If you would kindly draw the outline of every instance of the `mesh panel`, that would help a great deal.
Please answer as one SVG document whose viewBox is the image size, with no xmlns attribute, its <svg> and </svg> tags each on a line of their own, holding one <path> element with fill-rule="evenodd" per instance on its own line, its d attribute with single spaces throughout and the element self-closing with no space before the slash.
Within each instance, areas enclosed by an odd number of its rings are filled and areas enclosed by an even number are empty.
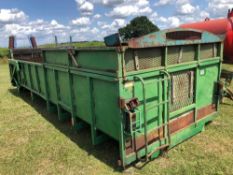
<svg viewBox="0 0 233 175">
<path fill-rule="evenodd" d="M 160 47 L 155 49 L 145 49 L 139 50 L 137 51 L 139 60 L 139 69 L 144 69 L 157 67 L 161 66 L 162 62 L 161 64 L 162 58 L 161 60 L 162 56 Z"/>
<path fill-rule="evenodd" d="M 179 47 L 175 46 L 176 47 L 169 47 L 168 50 L 168 55 L 167 57 L 168 61 L 168 65 L 171 65 L 179 63 L 183 63 L 193 61 L 195 60 L 195 46 L 183 46 Z"/>
<path fill-rule="evenodd" d="M 195 58 L 196 54 L 195 56 L 196 51 L 195 50 L 195 46 L 187 46 L 183 47 L 183 52 L 181 62 L 190 62 L 195 60 Z"/>
<path fill-rule="evenodd" d="M 126 69 L 129 73 L 129 71 L 134 71 L 135 69 L 134 59 L 133 56 L 134 58 L 133 50 L 127 50 L 125 53 L 125 63 Z"/>
<path fill-rule="evenodd" d="M 173 73 L 171 77 L 172 77 L 171 100 L 170 98 L 170 112 L 172 112 L 182 108 L 190 105 L 193 104 L 194 98 L 194 72 L 192 71 L 185 71 L 187 72 L 183 72 Z"/>
<path fill-rule="evenodd" d="M 144 69 L 160 67 L 162 64 L 162 52 L 160 48 L 149 48 L 151 49 L 146 49 L 130 50 L 126 51 L 125 56 L 125 62 L 127 72 L 132 71 Z"/>
<path fill-rule="evenodd" d="M 178 62 L 180 53 L 180 47 L 170 47 L 168 48 L 167 59 L 168 65 L 177 64 L 179 61 Z"/>
<path fill-rule="evenodd" d="M 217 56 L 217 45 L 215 44 L 204 44 L 202 45 L 201 46 L 200 57 L 201 59 L 205 59 L 212 58 Z"/>
</svg>

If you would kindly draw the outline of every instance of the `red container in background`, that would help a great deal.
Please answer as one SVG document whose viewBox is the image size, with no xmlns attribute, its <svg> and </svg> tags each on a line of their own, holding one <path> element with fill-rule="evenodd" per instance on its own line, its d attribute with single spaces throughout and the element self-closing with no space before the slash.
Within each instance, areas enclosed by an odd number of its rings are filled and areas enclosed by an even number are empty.
<svg viewBox="0 0 233 175">
<path fill-rule="evenodd" d="M 205 21 L 201 22 L 192 23 L 188 24 L 184 24 L 179 27 L 184 28 L 188 28 L 202 30 L 206 31 L 225 37 L 224 42 L 224 61 L 233 63 L 233 9 L 228 11 L 228 15 L 227 18 L 215 19 L 205 19 Z"/>
</svg>

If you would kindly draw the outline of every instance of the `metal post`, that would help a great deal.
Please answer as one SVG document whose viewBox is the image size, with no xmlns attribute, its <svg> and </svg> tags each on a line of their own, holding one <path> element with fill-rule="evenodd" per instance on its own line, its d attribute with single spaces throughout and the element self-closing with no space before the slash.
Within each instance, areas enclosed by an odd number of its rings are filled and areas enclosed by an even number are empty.
<svg viewBox="0 0 233 175">
<path fill-rule="evenodd" d="M 71 34 L 69 38 L 70 40 L 70 44 L 72 44 L 73 43 Z"/>
<path fill-rule="evenodd" d="M 56 35 L 54 36 L 55 38 L 55 44 L 57 47 L 58 43 L 58 39 Z"/>
</svg>

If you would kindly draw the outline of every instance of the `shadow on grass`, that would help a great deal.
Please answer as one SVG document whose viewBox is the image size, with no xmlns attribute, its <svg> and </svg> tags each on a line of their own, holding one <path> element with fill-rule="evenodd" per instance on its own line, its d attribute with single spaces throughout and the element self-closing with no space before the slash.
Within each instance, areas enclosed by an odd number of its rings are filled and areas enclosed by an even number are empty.
<svg viewBox="0 0 233 175">
<path fill-rule="evenodd" d="M 77 144 L 77 146 L 86 151 L 89 155 L 93 155 L 95 157 L 99 160 L 112 167 L 115 171 L 120 172 L 123 170 L 117 165 L 117 161 L 119 157 L 119 155 L 118 142 L 114 141 L 113 139 L 109 139 L 103 143 L 96 146 L 93 146 L 91 140 L 91 132 L 90 127 L 86 127 L 81 130 L 77 131 L 72 130 L 70 121 L 64 122 L 63 123 L 58 120 L 58 117 L 56 113 L 49 113 L 46 108 L 46 104 L 44 100 L 41 98 L 35 95 L 35 100 L 32 102 L 29 91 L 28 91 L 24 89 L 20 91 L 20 95 L 17 89 L 9 89 L 10 93 L 11 93 L 15 96 L 22 98 L 22 99 L 39 113 L 49 122 L 53 124 L 56 128 L 57 129 L 64 134 L 71 140 L 75 143 Z"/>
</svg>

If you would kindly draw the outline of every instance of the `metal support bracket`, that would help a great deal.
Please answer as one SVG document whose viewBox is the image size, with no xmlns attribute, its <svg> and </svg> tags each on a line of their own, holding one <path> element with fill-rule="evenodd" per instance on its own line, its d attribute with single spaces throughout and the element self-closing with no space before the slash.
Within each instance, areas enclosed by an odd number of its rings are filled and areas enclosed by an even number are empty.
<svg viewBox="0 0 233 175">
<path fill-rule="evenodd" d="M 67 51 L 73 63 L 77 68 L 78 66 L 78 64 L 74 55 L 73 56 L 74 52 L 73 54 L 74 50 L 70 49 L 67 50 Z"/>
</svg>

